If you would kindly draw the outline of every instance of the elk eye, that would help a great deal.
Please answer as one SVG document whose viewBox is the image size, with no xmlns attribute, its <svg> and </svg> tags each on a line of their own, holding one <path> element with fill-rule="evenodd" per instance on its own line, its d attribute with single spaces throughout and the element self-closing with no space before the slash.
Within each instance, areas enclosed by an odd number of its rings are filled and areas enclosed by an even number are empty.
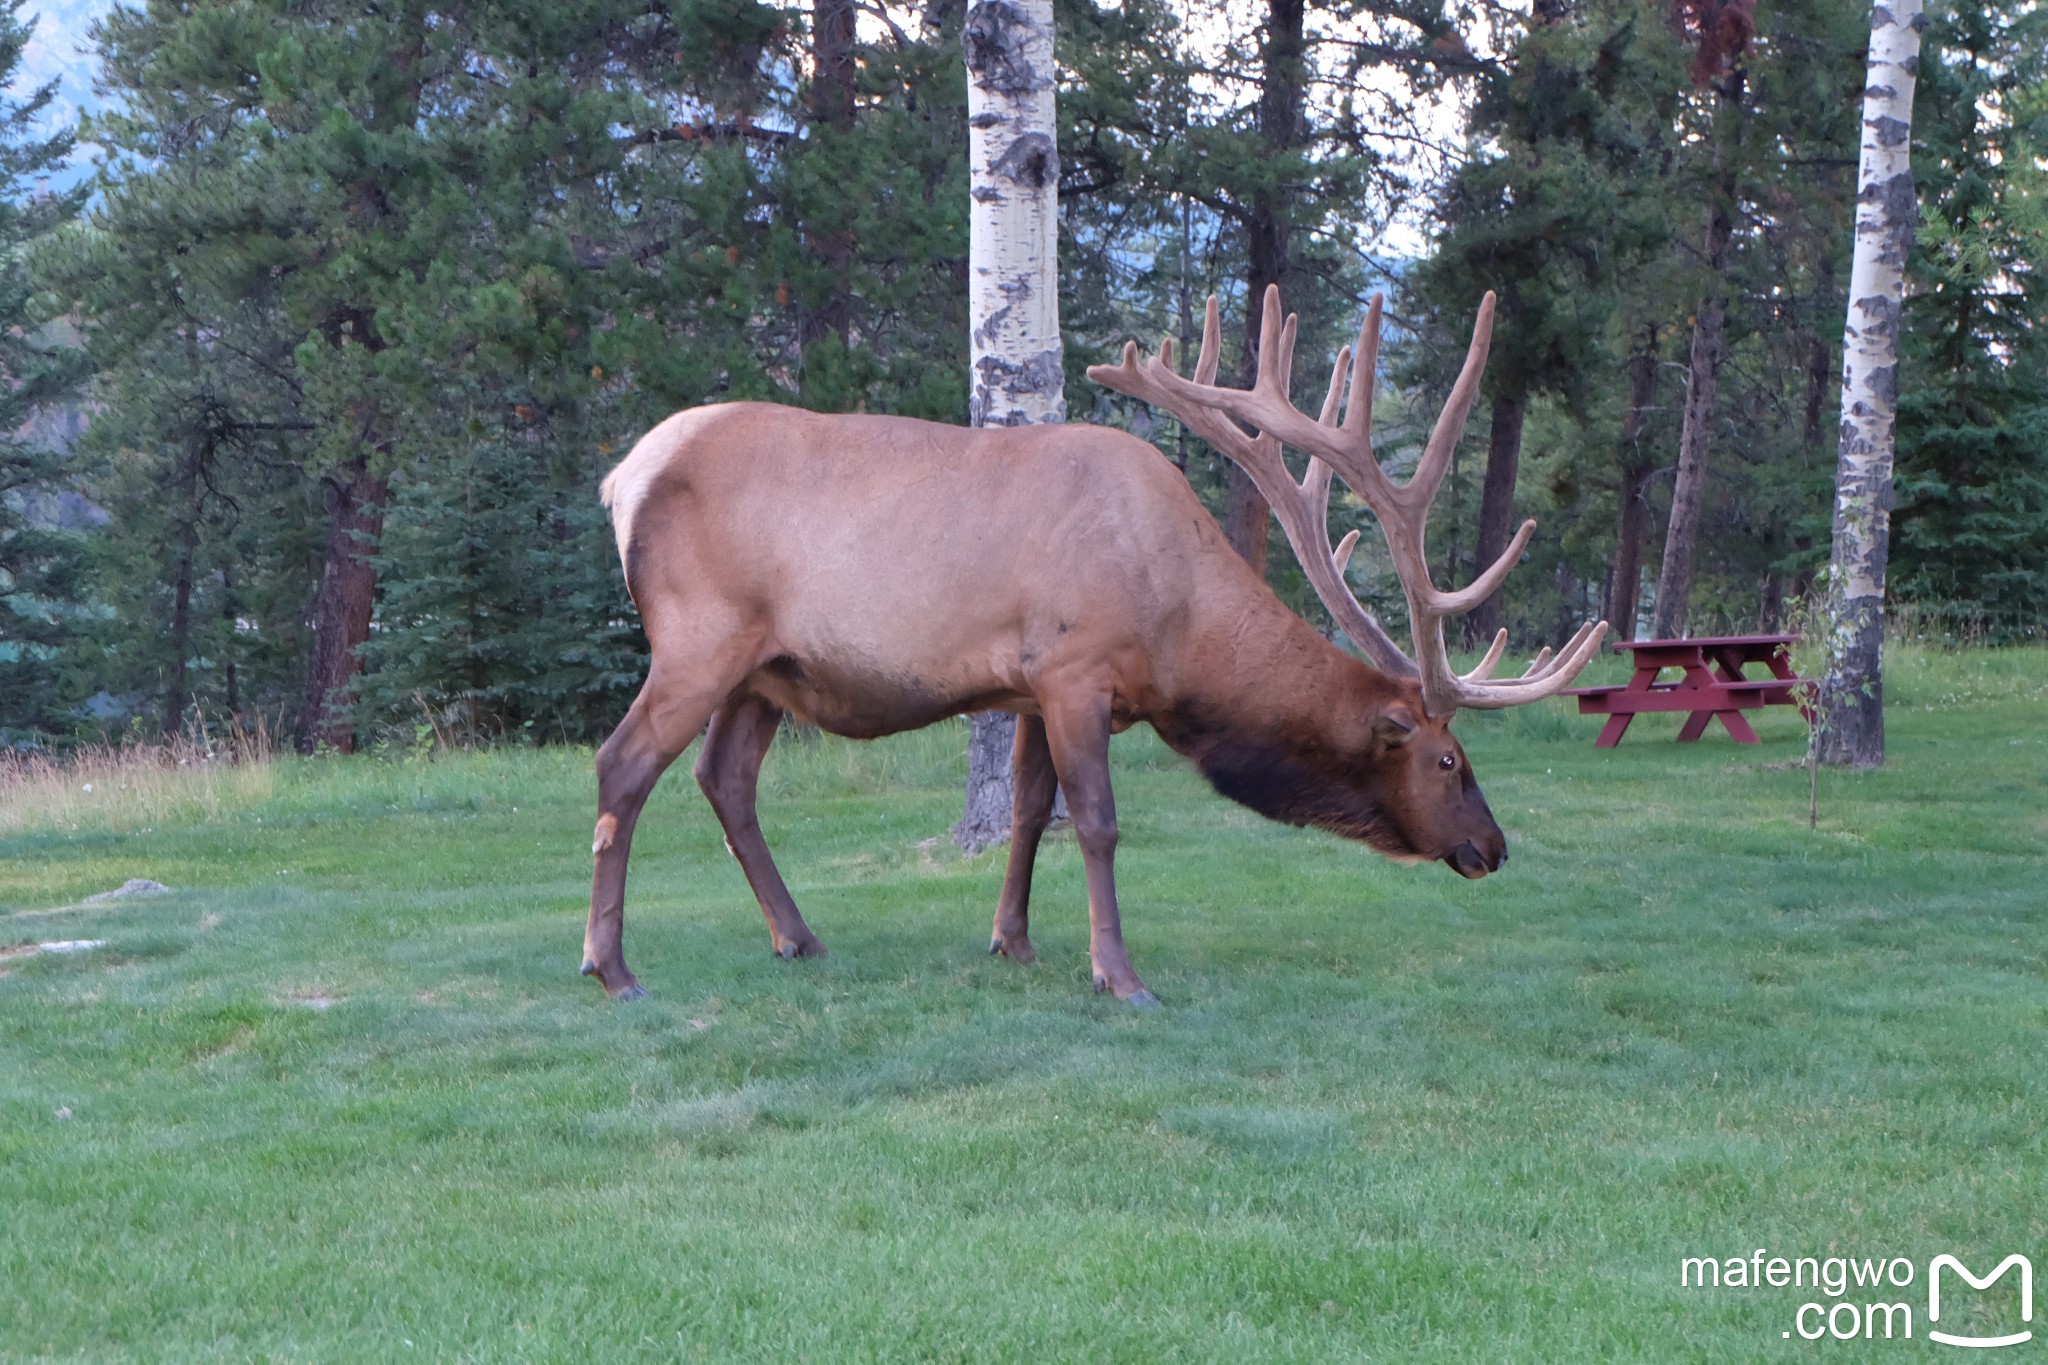
<svg viewBox="0 0 2048 1365">
<path fill-rule="evenodd" d="M 1446 753 L 1439 759 L 1439 767 L 1446 772 L 1451 772 L 1456 770 L 1458 766 L 1456 755 L 1452 753 Z"/>
</svg>

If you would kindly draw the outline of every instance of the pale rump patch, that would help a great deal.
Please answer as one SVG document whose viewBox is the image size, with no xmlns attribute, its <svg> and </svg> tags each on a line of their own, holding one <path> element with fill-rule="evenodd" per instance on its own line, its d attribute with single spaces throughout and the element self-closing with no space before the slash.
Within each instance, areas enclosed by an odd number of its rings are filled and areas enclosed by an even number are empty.
<svg viewBox="0 0 2048 1365">
<path fill-rule="evenodd" d="M 632 522 L 656 476 L 670 463 L 693 430 L 722 405 L 709 405 L 676 413 L 643 435 L 623 461 L 603 480 L 600 492 L 602 503 L 611 511 L 620 556 L 624 559 L 631 539 Z"/>
<path fill-rule="evenodd" d="M 618 824 L 617 817 L 611 814 L 605 814 L 600 817 L 596 824 L 592 849 L 594 856 L 601 853 L 610 847 L 614 839 Z"/>
</svg>

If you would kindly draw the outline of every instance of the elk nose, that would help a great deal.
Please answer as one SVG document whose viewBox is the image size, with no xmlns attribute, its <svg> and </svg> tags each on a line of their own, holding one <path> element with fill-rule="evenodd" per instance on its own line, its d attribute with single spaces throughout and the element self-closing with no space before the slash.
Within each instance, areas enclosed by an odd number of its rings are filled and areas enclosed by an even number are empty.
<svg viewBox="0 0 2048 1365">
<path fill-rule="evenodd" d="M 1496 861 L 1490 864 L 1475 844 L 1468 840 L 1457 845 L 1444 859 L 1447 865 L 1464 877 L 1474 879 L 1482 877 L 1505 861 L 1505 848 Z"/>
</svg>

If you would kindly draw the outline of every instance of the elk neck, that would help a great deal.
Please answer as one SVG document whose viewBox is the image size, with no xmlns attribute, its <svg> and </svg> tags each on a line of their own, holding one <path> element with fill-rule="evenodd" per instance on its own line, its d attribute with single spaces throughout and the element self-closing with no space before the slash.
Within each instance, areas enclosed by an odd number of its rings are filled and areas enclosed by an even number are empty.
<svg viewBox="0 0 2048 1365">
<path fill-rule="evenodd" d="M 1372 782 L 1361 783 L 1361 760 L 1371 748 L 1373 723 L 1395 702 L 1407 701 L 1420 713 L 1413 684 L 1391 678 L 1339 649 L 1259 587 L 1259 599 L 1238 601 L 1236 611 L 1218 610 L 1196 637 L 1196 660 L 1152 724 L 1169 746 L 1192 760 L 1220 793 L 1272 819 L 1296 825 L 1316 825 L 1351 837 L 1369 838 L 1384 819 Z"/>
</svg>

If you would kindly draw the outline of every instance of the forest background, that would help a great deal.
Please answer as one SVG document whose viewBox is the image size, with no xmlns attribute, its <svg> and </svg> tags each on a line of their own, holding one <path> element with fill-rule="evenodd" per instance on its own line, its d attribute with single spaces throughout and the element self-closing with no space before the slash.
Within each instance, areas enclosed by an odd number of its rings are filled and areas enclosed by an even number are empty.
<svg viewBox="0 0 2048 1365">
<path fill-rule="evenodd" d="M 601 738 L 638 689 L 643 647 L 595 487 L 641 432 L 675 409 L 735 398 L 965 421 L 967 237 L 964 0 L 493 0 L 206 0 L 111 9 L 88 30 L 98 106 L 76 133 L 50 129 L 60 93 L 18 79 L 37 39 L 20 2 L 0 29 L 0 359 L 8 376 L 0 467 L 0 740 L 23 746 L 265 717 L 306 747 L 345 750 L 429 730 L 468 742 Z M 1197 440 L 1081 377 L 1130 338 L 1192 337 L 1211 291 L 1231 321 L 1225 365 L 1243 372 L 1258 341 L 1245 299 L 1274 281 L 1303 316 L 1302 402 L 1376 290 L 1390 296 L 1378 453 L 1398 471 L 1447 388 L 1482 291 L 1502 296 L 1488 391 L 1430 529 L 1445 582 L 1493 559 L 1523 515 L 1540 521 L 1523 571 L 1469 623 L 1531 649 L 1599 613 L 1627 634 L 1801 626 L 1826 561 L 1868 7 L 1845 0 L 1536 0 L 1533 10 L 1451 0 L 1059 0 L 1061 273 L 1070 417 L 1130 427 L 1174 460 L 1290 605 L 1326 621 L 1251 490 Z M 1892 550 L 1893 604 L 1912 629 L 1951 639 L 2042 637 L 2048 605 L 2048 12 L 2029 0 L 1958 0 L 1929 9 L 1912 137 L 1922 225 L 1908 271 Z M 1359 597 L 1397 627 L 1405 608 L 1371 534 L 1350 568 Z M 1335 533 L 1368 519 L 1348 500 Z"/>
</svg>

